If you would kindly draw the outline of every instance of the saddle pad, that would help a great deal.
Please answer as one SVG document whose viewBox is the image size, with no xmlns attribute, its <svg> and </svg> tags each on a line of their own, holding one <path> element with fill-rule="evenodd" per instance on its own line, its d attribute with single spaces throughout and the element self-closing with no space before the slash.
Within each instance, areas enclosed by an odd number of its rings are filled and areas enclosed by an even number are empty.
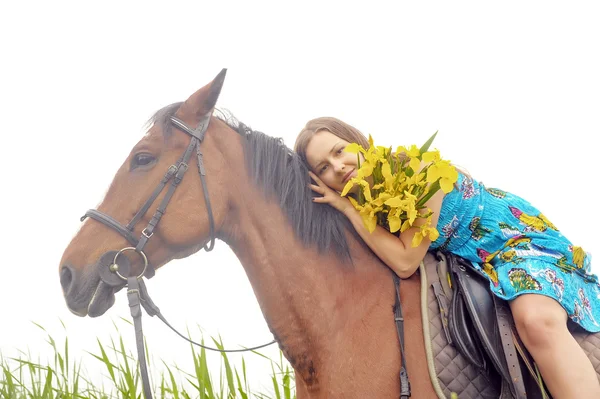
<svg viewBox="0 0 600 399">
<path fill-rule="evenodd" d="M 569 320 L 568 327 L 574 337 L 589 358 L 596 372 L 599 381 L 600 383 L 600 333 L 589 333 L 577 324 Z"/>
<path fill-rule="evenodd" d="M 420 271 L 422 286 L 423 321 L 425 345 L 432 382 L 440 399 L 450 398 L 452 393 L 456 393 L 460 399 L 496 399 L 500 397 L 500 392 L 489 381 L 486 376 L 461 355 L 453 346 L 449 344 L 443 327 L 437 298 L 431 285 L 428 281 L 426 268 L 435 271 L 438 262 L 432 254 L 428 253 L 420 267 Z M 445 295 L 446 309 L 450 309 L 450 298 Z"/>
<path fill-rule="evenodd" d="M 456 393 L 460 399 L 471 398 L 475 399 L 488 398 L 498 399 L 501 395 L 481 372 L 462 356 L 453 346 L 448 343 L 442 322 L 439 304 L 431 283 L 435 279 L 439 279 L 437 273 L 438 261 L 431 253 L 427 253 L 420 267 L 422 304 L 423 327 L 426 352 L 431 379 L 439 399 L 449 399 L 452 393 Z M 569 321 L 567 326 L 592 363 L 600 383 L 600 333 L 589 333 L 574 322 Z M 445 294 L 441 296 L 446 306 L 446 310 L 450 308 L 451 297 L 448 288 L 444 287 Z"/>
</svg>

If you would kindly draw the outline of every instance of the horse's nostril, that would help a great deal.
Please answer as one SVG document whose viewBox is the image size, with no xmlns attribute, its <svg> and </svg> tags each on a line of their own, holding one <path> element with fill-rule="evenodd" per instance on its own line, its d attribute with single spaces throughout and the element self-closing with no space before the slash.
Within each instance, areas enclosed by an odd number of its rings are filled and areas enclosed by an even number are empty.
<svg viewBox="0 0 600 399">
<path fill-rule="evenodd" d="M 60 280 L 62 288 L 64 293 L 68 293 L 70 287 L 73 279 L 73 273 L 70 266 L 64 265 L 63 266 L 60 273 Z"/>
</svg>

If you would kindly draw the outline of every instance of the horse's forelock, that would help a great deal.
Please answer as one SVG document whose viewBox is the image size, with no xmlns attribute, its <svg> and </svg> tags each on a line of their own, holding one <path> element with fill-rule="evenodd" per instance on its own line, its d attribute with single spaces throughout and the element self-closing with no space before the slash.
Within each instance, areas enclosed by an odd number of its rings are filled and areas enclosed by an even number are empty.
<svg viewBox="0 0 600 399">
<path fill-rule="evenodd" d="M 145 125 L 146 130 L 148 130 L 155 126 L 159 127 L 161 129 L 163 136 L 167 139 L 171 135 L 172 131 L 172 126 L 170 122 L 169 117 L 173 116 L 183 103 L 184 102 L 177 102 L 172 104 L 171 104 L 164 107 L 155 112 L 148 120 Z"/>
</svg>

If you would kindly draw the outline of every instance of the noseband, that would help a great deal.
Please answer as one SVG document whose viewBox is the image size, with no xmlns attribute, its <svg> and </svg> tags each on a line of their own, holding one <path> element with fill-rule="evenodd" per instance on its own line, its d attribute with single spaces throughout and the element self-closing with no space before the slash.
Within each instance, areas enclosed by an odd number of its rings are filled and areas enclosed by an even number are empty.
<svg viewBox="0 0 600 399">
<path fill-rule="evenodd" d="M 207 113 L 194 130 L 190 128 L 181 120 L 173 116 L 169 117 L 169 121 L 177 128 L 192 137 L 190 143 L 177 164 L 171 165 L 153 192 L 129 223 L 125 226 L 109 215 L 95 209 L 90 209 L 81 218 L 81 222 L 89 217 L 116 231 L 128 241 L 132 246 L 125 247 L 118 251 L 110 251 L 102 256 L 100 274 L 102 282 L 112 287 L 128 286 L 127 292 L 131 314 L 133 318 L 136 337 L 136 342 L 145 399 L 153 399 L 148 376 L 141 320 L 141 306 L 151 316 L 158 316 L 165 324 L 186 341 L 209 350 L 221 352 L 241 352 L 259 349 L 275 343 L 275 340 L 252 348 L 227 350 L 208 347 L 193 341 L 183 335 L 170 325 L 150 298 L 142 277 L 152 278 L 155 273 L 155 268 L 149 262 L 144 250 L 147 243 L 152 236 L 166 209 L 175 191 L 188 169 L 192 153 L 196 150 L 198 170 L 200 177 L 209 220 L 209 242 L 203 246 L 207 252 L 214 249 L 215 237 L 214 219 L 206 182 L 206 173 L 203 161 L 203 155 L 200 147 L 209 125 L 211 113 Z M 169 182 L 170 186 L 150 221 L 143 230 L 139 238 L 135 236 L 134 229 Z M 119 259 L 120 255 L 129 251 L 133 251 L 139 254 L 144 264 L 142 272 L 137 276 L 129 276 L 129 260 L 125 257 Z"/>
</svg>

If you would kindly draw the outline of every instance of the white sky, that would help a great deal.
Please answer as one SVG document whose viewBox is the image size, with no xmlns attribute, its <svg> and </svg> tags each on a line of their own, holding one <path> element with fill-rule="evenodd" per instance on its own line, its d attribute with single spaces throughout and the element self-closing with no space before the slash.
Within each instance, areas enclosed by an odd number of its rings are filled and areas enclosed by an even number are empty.
<svg viewBox="0 0 600 399">
<path fill-rule="evenodd" d="M 301 2 L 295 7 L 282 2 L 220 2 L 120 2 L 1 2 L 0 7 L 0 113 L 2 121 L 1 167 L 3 179 L 1 196 L 0 352 L 11 357 L 20 349 L 42 357 L 49 353 L 44 335 L 31 322 L 42 324 L 61 343 L 65 336 L 59 320 L 64 320 L 73 352 L 93 374 L 98 364 L 84 350 L 96 352 L 96 337 L 107 343 L 116 323 L 133 352 L 133 329 L 119 318 L 130 318 L 124 292 L 114 306 L 104 317 L 80 319 L 68 312 L 62 297 L 57 271 L 61 253 L 79 227 L 79 216 L 99 202 L 119 165 L 142 134 L 142 124 L 160 107 L 186 98 L 227 66 L 228 74 L 218 105 L 229 110 L 253 128 L 284 139 L 289 146 L 307 119 L 327 115 L 336 116 L 373 135 L 378 145 L 420 144 L 439 129 L 435 144 L 443 156 L 464 167 L 486 184 L 520 194 L 542 210 L 574 242 L 599 255 L 597 200 L 598 170 L 595 142 L 600 131 L 599 5 L 596 1 L 412 2 Z M 147 287 L 169 322 L 197 334 L 200 325 L 208 336 L 221 334 L 227 346 L 259 344 L 272 339 L 242 268 L 225 243 L 219 241 L 213 254 L 200 253 L 162 268 Z M 191 371 L 190 347 L 155 319 L 143 318 L 151 355 Z M 256 388 L 270 385 L 268 363 L 247 354 Z"/>
</svg>

